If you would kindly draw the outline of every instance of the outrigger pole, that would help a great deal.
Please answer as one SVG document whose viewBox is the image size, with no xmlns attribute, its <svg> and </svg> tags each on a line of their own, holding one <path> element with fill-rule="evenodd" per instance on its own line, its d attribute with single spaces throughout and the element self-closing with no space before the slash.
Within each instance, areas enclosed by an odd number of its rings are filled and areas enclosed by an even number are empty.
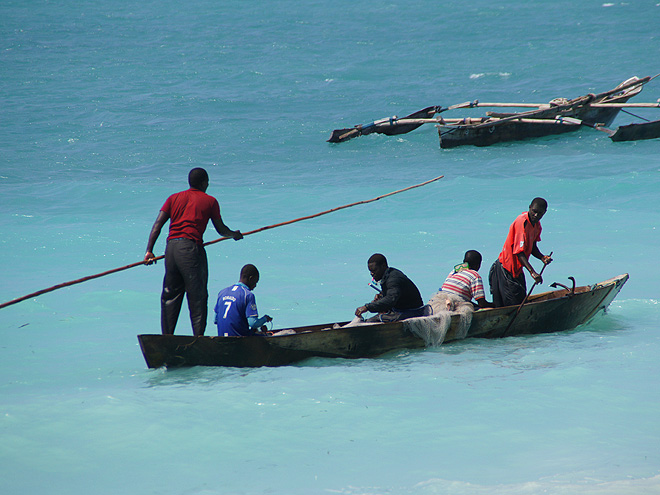
<svg viewBox="0 0 660 495">
<path fill-rule="evenodd" d="M 432 183 L 444 177 L 442 175 L 430 180 L 373 198 L 352 203 L 337 207 L 314 214 L 275 224 L 266 226 L 247 232 L 243 233 L 243 236 L 251 235 L 268 230 L 302 221 L 307 220 L 355 206 L 371 203 L 387 197 Z M 46 293 L 108 275 L 129 269 L 138 266 L 148 264 L 144 260 L 127 265 L 60 284 L 31 293 L 4 303 L 0 304 L 0 309 Z M 222 237 L 218 239 L 204 243 L 204 247 L 210 245 L 229 239 L 229 237 Z M 149 264 L 156 261 L 164 258 L 164 254 L 150 260 Z"/>
</svg>

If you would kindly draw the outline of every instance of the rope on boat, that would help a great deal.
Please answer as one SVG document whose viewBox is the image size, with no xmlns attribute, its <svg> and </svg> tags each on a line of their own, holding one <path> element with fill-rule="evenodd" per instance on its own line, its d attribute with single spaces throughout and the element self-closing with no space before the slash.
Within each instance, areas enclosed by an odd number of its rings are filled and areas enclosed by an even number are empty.
<svg viewBox="0 0 660 495">
<path fill-rule="evenodd" d="M 314 218 L 354 206 L 366 204 L 403 192 L 430 184 L 444 177 L 443 175 L 418 184 L 385 194 L 377 197 L 348 204 L 337 207 L 314 214 L 283 222 L 266 226 L 247 232 L 243 233 L 243 236 L 255 234 L 267 230 Z M 0 309 L 46 293 L 111 274 L 126 270 L 130 268 L 147 264 L 144 260 L 89 276 L 63 283 L 28 294 L 0 304 Z M 229 239 L 228 237 L 222 237 L 218 239 L 204 243 L 204 247 L 210 245 Z M 149 262 L 153 262 L 163 259 L 165 255 L 160 255 Z"/>
<path fill-rule="evenodd" d="M 629 111 L 624 109 L 620 110 L 624 113 L 628 114 L 641 120 L 648 122 L 651 122 L 649 121 L 651 120 L 646 118 Z"/>
</svg>

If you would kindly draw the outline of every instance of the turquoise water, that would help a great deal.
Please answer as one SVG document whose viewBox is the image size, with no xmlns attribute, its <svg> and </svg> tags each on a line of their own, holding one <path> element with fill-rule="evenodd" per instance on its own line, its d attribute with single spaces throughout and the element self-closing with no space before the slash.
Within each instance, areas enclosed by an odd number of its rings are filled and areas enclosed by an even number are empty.
<svg viewBox="0 0 660 495">
<path fill-rule="evenodd" d="M 549 199 L 541 249 L 556 258 L 543 275 L 546 281 L 593 283 L 627 272 L 632 277 L 608 311 L 586 327 L 561 334 L 474 341 L 356 361 L 318 359 L 276 369 L 223 369 L 147 370 L 135 335 L 158 332 L 162 265 L 132 269 L 37 297 L 0 311 L 0 493 L 124 494 L 569 494 L 660 493 L 659 263 L 660 140 L 613 144 L 605 135 L 586 128 L 575 134 L 481 148 L 440 149 L 434 127 L 399 136 L 369 135 L 337 146 L 325 142 L 333 129 L 465 100 L 534 102 L 606 91 L 627 78 L 660 73 L 660 6 L 655 2 L 387 2 L 174 2 L 170 1 L 93 3 L 44 1 L 2 2 L 0 66 L 0 217 L 1 301 L 141 260 L 155 215 L 167 196 L 186 187 L 186 174 L 194 166 L 207 167 L 227 225 L 247 231 L 383 194 L 442 175 L 441 181 L 381 201 L 209 247 L 211 294 L 235 281 L 243 263 L 256 263 L 262 273 L 256 300 L 280 327 L 350 319 L 355 308 L 373 297 L 365 259 L 381 251 L 429 297 L 468 248 L 484 254 L 483 275 L 499 252 L 509 224 L 537 195 Z M 635 100 L 650 102 L 660 99 L 660 78 L 651 82 Z M 191 333 L 185 307 L 176 333 Z M 622 112 L 612 126 L 640 121 Z M 633 113 L 658 120 L 657 108 Z M 155 252 L 165 249 L 162 235 Z"/>
</svg>

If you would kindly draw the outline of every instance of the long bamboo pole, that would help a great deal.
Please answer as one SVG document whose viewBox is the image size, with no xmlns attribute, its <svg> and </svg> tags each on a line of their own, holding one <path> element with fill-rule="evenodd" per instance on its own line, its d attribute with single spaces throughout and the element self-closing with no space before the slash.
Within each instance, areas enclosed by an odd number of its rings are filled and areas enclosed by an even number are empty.
<svg viewBox="0 0 660 495">
<path fill-rule="evenodd" d="M 660 108 L 660 101 L 653 103 L 605 103 L 593 103 L 589 104 L 590 107 L 601 108 Z"/>
<path fill-rule="evenodd" d="M 478 102 L 473 104 L 471 108 L 482 107 L 512 107 L 549 109 L 554 107 L 548 103 L 543 104 L 531 103 L 494 103 Z M 655 102 L 645 103 L 642 102 L 638 103 L 590 103 L 589 107 L 606 108 L 660 108 L 660 102 Z"/>
<path fill-rule="evenodd" d="M 480 118 L 443 119 L 402 119 L 396 122 L 396 124 L 406 125 L 415 124 L 437 124 L 441 125 L 445 124 L 453 126 L 458 125 L 474 125 L 499 121 L 502 119 L 495 117 L 490 117 Z M 577 123 L 577 119 L 566 117 L 559 117 L 552 119 L 532 119 L 523 118 L 515 119 L 516 122 L 539 124 L 566 124 L 573 125 Z"/>
<path fill-rule="evenodd" d="M 314 218 L 348 208 L 359 205 L 370 203 L 387 197 L 432 183 L 444 177 L 442 175 L 418 184 L 395 191 L 373 198 L 352 203 L 337 207 L 314 214 L 275 224 L 266 226 L 247 232 L 243 233 L 243 237 L 279 227 Z M 0 304 L 0 309 L 52 291 L 84 282 L 129 269 L 138 266 L 147 264 L 144 260 L 92 275 L 66 282 L 19 297 L 4 303 Z M 222 237 L 218 239 L 204 243 L 204 246 L 211 245 L 230 238 Z M 151 262 L 163 259 L 164 255 L 153 258 Z"/>
</svg>

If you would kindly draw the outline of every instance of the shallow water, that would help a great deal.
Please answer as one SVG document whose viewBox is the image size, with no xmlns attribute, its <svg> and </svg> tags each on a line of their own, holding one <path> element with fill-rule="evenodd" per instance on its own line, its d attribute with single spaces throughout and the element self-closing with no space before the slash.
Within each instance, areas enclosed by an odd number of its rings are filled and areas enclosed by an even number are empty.
<svg viewBox="0 0 660 495">
<path fill-rule="evenodd" d="M 262 275 L 256 294 L 260 310 L 274 316 L 276 328 L 350 319 L 355 308 L 373 297 L 365 259 L 381 251 L 429 297 L 468 248 L 484 254 L 483 276 L 501 248 L 509 223 L 538 195 L 548 199 L 550 208 L 543 220 L 542 252 L 555 252 L 542 288 L 573 275 L 582 286 L 628 272 L 632 276 L 608 311 L 586 326 L 561 334 L 460 342 L 434 349 L 400 352 L 369 360 L 314 359 L 293 366 L 271 369 L 196 368 L 170 371 L 146 369 L 135 336 L 158 331 L 162 266 L 138 267 L 60 290 L 0 310 L 0 493 L 310 494 L 660 493 L 658 360 L 660 315 L 657 262 L 660 177 L 657 140 L 615 144 L 593 129 L 520 143 L 441 150 L 433 127 L 394 137 L 373 134 L 335 146 L 325 142 L 333 129 L 467 100 L 541 102 L 608 90 L 626 78 L 658 74 L 660 8 L 656 3 L 474 2 L 469 5 L 422 1 L 380 4 L 286 2 L 221 5 L 203 0 L 181 4 L 166 1 L 83 6 L 70 2 L 5 2 L 2 16 L 0 153 L 1 301 L 141 260 L 156 212 L 169 194 L 185 188 L 188 169 L 204 165 L 227 224 L 244 232 L 388 193 L 444 174 L 439 182 L 365 205 L 209 247 L 211 294 L 234 282 L 243 263 L 256 263 Z M 635 100 L 649 102 L 660 98 L 656 79 Z M 176 333 L 191 333 L 185 307 Z M 612 127 L 640 121 L 622 112 Z M 634 110 L 635 114 L 657 119 L 657 110 Z"/>
</svg>

